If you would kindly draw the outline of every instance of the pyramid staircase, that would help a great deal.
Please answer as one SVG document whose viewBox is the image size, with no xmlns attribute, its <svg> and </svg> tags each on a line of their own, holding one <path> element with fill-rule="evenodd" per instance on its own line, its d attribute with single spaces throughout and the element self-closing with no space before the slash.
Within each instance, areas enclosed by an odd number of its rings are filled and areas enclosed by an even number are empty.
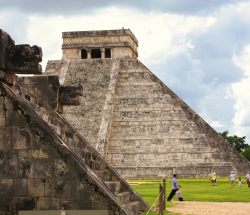
<svg viewBox="0 0 250 215">
<path fill-rule="evenodd" d="M 106 159 L 125 178 L 150 178 L 171 176 L 174 172 L 185 177 L 207 177 L 212 168 L 215 168 L 218 175 L 225 176 L 232 170 L 243 173 L 250 168 L 250 163 L 240 154 L 222 137 L 158 78 L 144 65 L 138 59 L 121 59 L 117 79 L 116 88 L 113 100 L 113 109 L 110 132 L 107 147 Z"/>
<path fill-rule="evenodd" d="M 27 95 L 27 90 L 26 93 L 26 98 L 22 93 L 25 86 L 20 86 L 21 81 L 15 81 L 20 85 L 11 87 L 6 84 L 1 82 L 1 84 L 4 88 L 8 96 L 10 96 L 18 105 L 21 110 L 28 116 L 39 124 L 42 129 L 46 131 L 48 135 L 52 136 L 54 140 L 53 145 L 65 154 L 66 153 L 83 172 L 87 177 L 88 182 L 98 187 L 98 192 L 99 192 L 111 200 L 116 207 L 119 208 L 119 214 L 124 214 L 133 215 L 138 214 L 149 209 L 147 204 L 130 186 L 118 173 L 115 169 L 108 165 L 108 164 L 92 146 L 60 115 L 56 111 L 43 108 L 26 99 Z M 14 77 L 18 80 L 17 76 Z"/>
</svg>

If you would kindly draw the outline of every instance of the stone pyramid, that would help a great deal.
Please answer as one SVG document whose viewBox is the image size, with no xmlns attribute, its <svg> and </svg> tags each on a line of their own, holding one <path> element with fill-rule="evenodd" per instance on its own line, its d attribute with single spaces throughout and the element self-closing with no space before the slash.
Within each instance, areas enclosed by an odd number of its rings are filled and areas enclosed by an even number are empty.
<svg viewBox="0 0 250 215">
<path fill-rule="evenodd" d="M 232 170 L 240 174 L 244 174 L 250 170 L 250 163 L 241 155 L 195 112 L 144 65 L 137 58 L 137 49 L 138 41 L 129 29 L 122 30 L 63 32 L 63 60 L 49 61 L 46 68 L 46 74 L 59 74 L 61 85 L 68 85 L 83 86 L 83 93 L 79 106 L 64 106 L 63 115 L 102 155 L 121 175 L 127 178 L 145 178 L 168 177 L 175 173 L 185 177 L 206 177 L 214 169 L 219 176 L 227 176 Z"/>
</svg>

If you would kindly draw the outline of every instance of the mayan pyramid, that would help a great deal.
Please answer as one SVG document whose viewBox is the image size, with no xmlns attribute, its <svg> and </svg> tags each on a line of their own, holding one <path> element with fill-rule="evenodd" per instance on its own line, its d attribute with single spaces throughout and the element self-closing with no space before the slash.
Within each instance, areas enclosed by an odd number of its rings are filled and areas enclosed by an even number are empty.
<svg viewBox="0 0 250 215">
<path fill-rule="evenodd" d="M 137 59 L 138 55 L 137 49 L 138 41 L 132 32 L 128 28 L 118 30 L 90 31 L 66 32 L 62 33 L 63 41 L 62 49 L 63 53 L 62 59 L 49 61 L 46 68 L 46 75 L 59 75 L 61 85 L 67 85 L 83 86 L 83 95 L 80 100 L 80 106 L 64 106 L 62 114 L 99 152 L 120 174 L 126 178 L 170 177 L 174 172 L 184 177 L 207 177 L 211 170 L 215 170 L 219 176 L 226 176 L 232 171 L 243 174 L 250 170 L 250 163 L 241 155 L 181 99 L 158 78 L 141 62 Z"/>
</svg>

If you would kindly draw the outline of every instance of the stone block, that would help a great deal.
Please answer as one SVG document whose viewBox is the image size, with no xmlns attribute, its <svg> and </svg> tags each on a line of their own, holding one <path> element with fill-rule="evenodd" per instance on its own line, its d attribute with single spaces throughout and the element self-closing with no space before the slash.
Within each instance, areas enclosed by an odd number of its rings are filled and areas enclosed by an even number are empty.
<svg viewBox="0 0 250 215">
<path fill-rule="evenodd" d="M 17 197 L 16 199 L 15 197 L 15 202 L 14 202 L 16 210 L 18 211 L 21 210 L 25 211 L 28 210 L 35 210 L 36 208 L 36 197 Z"/>
<path fill-rule="evenodd" d="M 1 96 L 1 92 L 0 94 L 0 110 L 4 109 L 4 105 L 5 101 L 4 102 L 5 98 L 6 97 Z"/>
<path fill-rule="evenodd" d="M 7 110 L 6 113 L 6 126 L 13 126 L 22 127 L 22 128 L 26 125 L 26 121 L 25 117 L 21 114 L 22 113 L 15 110 Z"/>
<path fill-rule="evenodd" d="M 44 194 L 45 184 L 46 180 L 42 179 L 28 179 L 28 195 L 30 196 L 43 197 L 45 193 Z M 46 209 L 45 207 L 44 209 Z"/>
<path fill-rule="evenodd" d="M 13 73 L 22 74 L 41 74 L 42 70 L 41 64 L 40 66 L 39 63 L 42 59 L 42 50 L 40 47 L 36 46 L 35 45 L 31 47 L 30 45 L 26 44 L 23 44 L 19 45 L 15 45 L 9 46 L 7 49 L 6 62 L 6 69 L 11 72 Z"/>
<path fill-rule="evenodd" d="M 34 176 L 34 161 L 31 159 L 26 159 L 24 160 L 19 160 L 18 164 L 17 165 L 17 177 L 20 178 L 25 178 L 25 179 L 29 178 L 33 178 Z"/>
<path fill-rule="evenodd" d="M 72 180 L 67 180 L 67 182 L 64 182 L 63 190 L 63 194 L 62 196 L 63 200 L 67 201 L 70 200 L 71 200 L 72 187 L 71 184 L 75 182 Z"/>
<path fill-rule="evenodd" d="M 0 109 L 0 127 L 4 127 L 6 122 L 5 119 L 5 111 L 2 109 Z"/>
<path fill-rule="evenodd" d="M 14 41 L 11 38 L 8 33 L 4 32 L 1 28 L 0 31 L 0 69 L 5 70 L 6 68 L 7 54 L 7 50 L 9 46 L 14 45 Z"/>
<path fill-rule="evenodd" d="M 14 179 L 13 183 L 15 188 L 15 195 L 18 196 L 27 196 L 28 192 L 28 180 L 26 179 Z"/>
<path fill-rule="evenodd" d="M 25 211 L 20 211 L 19 210 L 18 215 L 62 215 L 62 211 L 60 210 L 33 210 L 29 211 L 27 210 L 23 210 Z M 68 213 L 66 214 L 68 215 Z"/>
<path fill-rule="evenodd" d="M 39 106 L 44 107 L 51 109 L 55 109 L 57 106 L 58 97 L 59 89 L 59 82 L 58 77 L 54 76 L 36 76 L 35 79 L 35 81 L 37 89 L 37 102 Z"/>
<path fill-rule="evenodd" d="M 4 127 L 0 126 L 0 151 L 3 151 L 5 148 L 5 139 L 6 133 L 5 135 L 6 129 Z"/>
<path fill-rule="evenodd" d="M 52 197 L 56 198 L 55 197 L 59 198 L 63 196 L 64 192 L 64 188 L 65 184 L 63 180 L 57 179 L 58 180 L 51 179 L 47 179 L 45 185 L 45 196 L 48 197 Z"/>
<path fill-rule="evenodd" d="M 196 175 L 196 167 L 194 166 L 187 166 L 183 167 L 174 167 L 173 169 L 173 173 L 179 175 Z"/>
<path fill-rule="evenodd" d="M 0 138 L 0 150 L 6 151 L 11 150 L 13 149 L 12 138 L 12 127 L 0 127 L 0 133 L 1 131 Z"/>
<path fill-rule="evenodd" d="M 78 105 L 80 104 L 80 100 L 79 96 L 82 96 L 82 87 L 80 86 L 61 86 L 60 89 L 59 99 L 59 103 L 62 105 Z"/>
<path fill-rule="evenodd" d="M 12 187 L 13 185 L 13 179 L 6 179 L 0 178 L 0 186 L 7 187 Z M 1 189 L 0 189 L 1 192 L 3 190 Z"/>
<path fill-rule="evenodd" d="M 76 173 L 70 170 L 68 166 L 67 166 L 65 162 L 64 162 L 60 159 L 54 161 L 55 168 L 54 170 L 54 174 L 59 177 L 64 177 L 65 179 L 68 178 L 68 179 L 71 178 L 71 179 L 76 177 Z"/>
<path fill-rule="evenodd" d="M 29 148 L 27 146 L 27 137 L 26 137 L 22 135 L 21 134 L 17 129 L 14 129 L 12 134 L 12 138 L 13 148 L 15 150 L 25 149 Z"/>
<path fill-rule="evenodd" d="M 4 108 L 7 110 L 13 110 L 16 108 L 14 107 L 12 102 L 9 98 L 5 97 L 4 102 Z"/>
<path fill-rule="evenodd" d="M 13 180 L 11 179 L 0 179 L 0 213 L 3 214 L 8 214 L 12 207 L 12 203 L 15 195 L 15 190 L 13 184 Z M 3 212 L 7 211 L 6 212 L 6 213 Z"/>
<path fill-rule="evenodd" d="M 45 158 L 41 159 L 37 159 L 34 161 L 35 169 L 34 167 L 34 172 L 35 178 L 53 178 L 57 176 L 55 172 L 55 169 L 54 160 L 46 159 L 48 158 Z"/>
<path fill-rule="evenodd" d="M 40 197 L 37 201 L 37 210 L 59 210 L 60 208 L 60 199 L 58 198 L 52 198 L 44 197 Z"/>
<path fill-rule="evenodd" d="M 15 151 L 10 150 L 8 151 L 0 151 L 0 177 L 5 178 L 14 178 L 16 177 L 17 169 L 17 155 Z"/>
</svg>

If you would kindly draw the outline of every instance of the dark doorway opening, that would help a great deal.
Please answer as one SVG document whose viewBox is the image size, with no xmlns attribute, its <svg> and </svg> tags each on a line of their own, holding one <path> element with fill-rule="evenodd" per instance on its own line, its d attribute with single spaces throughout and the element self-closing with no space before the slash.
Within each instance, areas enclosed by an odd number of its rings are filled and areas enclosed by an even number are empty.
<svg viewBox="0 0 250 215">
<path fill-rule="evenodd" d="M 91 58 L 101 58 L 101 53 L 100 49 L 91 49 Z"/>
<path fill-rule="evenodd" d="M 105 58 L 111 58 L 111 49 L 110 48 L 106 48 L 105 51 Z"/>
<path fill-rule="evenodd" d="M 81 59 L 87 59 L 87 53 L 86 49 L 82 49 L 81 52 Z"/>
</svg>

